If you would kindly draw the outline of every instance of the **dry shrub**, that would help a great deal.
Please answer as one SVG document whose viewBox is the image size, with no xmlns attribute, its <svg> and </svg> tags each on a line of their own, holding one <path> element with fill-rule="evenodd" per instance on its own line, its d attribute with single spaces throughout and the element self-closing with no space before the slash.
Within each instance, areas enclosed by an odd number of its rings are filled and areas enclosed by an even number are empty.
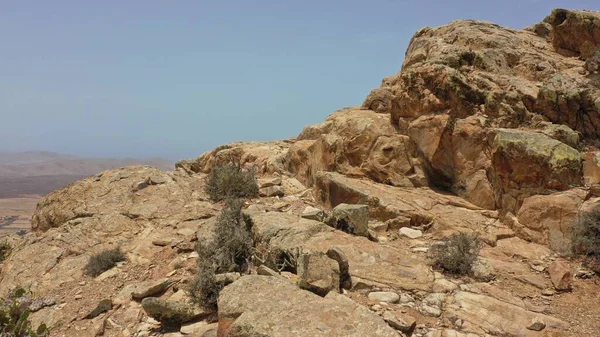
<svg viewBox="0 0 600 337">
<path fill-rule="evenodd" d="M 196 303 L 208 308 L 216 308 L 218 293 L 222 287 L 215 280 L 215 274 L 230 272 L 245 272 L 252 257 L 253 253 L 252 222 L 248 216 L 242 213 L 242 200 L 228 200 L 226 205 L 217 218 L 213 231 L 213 238 L 207 242 L 199 242 L 196 247 L 199 257 L 199 271 L 187 290 Z"/>
<path fill-rule="evenodd" d="M 475 234 L 470 234 L 469 233 L 455 233 L 443 239 L 441 243 L 433 246 L 429 250 L 429 256 L 432 261 L 433 265 L 453 274 L 463 275 L 470 274 L 474 263 L 477 260 L 480 248 L 480 238 Z"/>
<path fill-rule="evenodd" d="M 258 196 L 258 186 L 254 170 L 243 171 L 240 165 L 234 164 L 228 164 L 221 166 L 217 166 L 212 169 L 206 180 L 205 189 L 213 203 L 228 199 L 249 198 L 253 198 Z"/>
<path fill-rule="evenodd" d="M 112 249 L 107 249 L 99 253 L 92 255 L 85 267 L 85 274 L 93 277 L 97 276 L 110 269 L 114 267 L 117 263 L 126 259 L 125 255 L 119 247 Z"/>
<path fill-rule="evenodd" d="M 585 255 L 597 263 L 600 263 L 600 204 L 590 211 L 579 215 L 572 227 L 572 243 L 573 249 L 576 254 Z"/>
<path fill-rule="evenodd" d="M 10 254 L 12 249 L 11 245 L 6 241 L 4 240 L 2 241 L 0 241 L 0 262 L 4 261 Z"/>
</svg>

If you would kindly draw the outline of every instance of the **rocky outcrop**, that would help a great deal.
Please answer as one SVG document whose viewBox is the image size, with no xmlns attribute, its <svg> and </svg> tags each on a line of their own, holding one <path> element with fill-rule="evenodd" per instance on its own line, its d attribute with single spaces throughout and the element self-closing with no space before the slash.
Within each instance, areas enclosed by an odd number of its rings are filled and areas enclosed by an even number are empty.
<svg viewBox="0 0 600 337">
<path fill-rule="evenodd" d="M 347 270 L 351 278 L 353 287 L 360 287 L 364 282 L 409 290 L 430 290 L 433 280 L 433 276 L 428 266 L 416 256 L 411 256 L 406 248 L 399 250 L 387 250 L 382 246 L 365 238 L 350 235 L 319 222 L 299 218 L 298 216 L 273 212 L 265 213 L 247 212 L 253 218 L 255 234 L 258 241 L 267 245 L 274 251 L 287 253 L 293 259 L 300 253 L 322 252 L 327 253 L 333 246 L 344 255 L 347 260 L 347 266 L 341 265 L 338 260 L 339 272 Z"/>
<path fill-rule="evenodd" d="M 507 29 L 490 23 L 470 20 L 456 21 L 441 27 L 423 28 L 412 37 L 401 72 L 387 78 L 369 94 L 361 106 L 336 111 L 319 124 L 305 127 L 297 138 L 270 142 L 240 142 L 221 146 L 193 160 L 181 160 L 171 172 L 140 166 L 111 170 L 79 181 L 48 195 L 39 204 L 32 221 L 33 234 L 11 238 L 12 252 L 2 265 L 0 293 L 5 294 L 17 284 L 52 302 L 35 308 L 31 321 L 50 326 L 54 335 L 152 335 L 163 327 L 198 319 L 181 327 L 180 333 L 216 334 L 214 316 L 193 304 L 184 289 L 197 273 L 200 255 L 193 247 L 212 233 L 221 204 L 211 204 L 204 190 L 204 177 L 217 166 L 233 162 L 258 173 L 261 197 L 245 201 L 244 214 L 251 219 L 255 258 L 248 265 L 248 273 L 261 275 L 218 274 L 214 280 L 221 285 L 228 284 L 219 296 L 218 336 L 398 336 L 398 331 L 417 336 L 537 336 L 570 333 L 583 336 L 600 329 L 597 303 L 589 304 L 597 287 L 573 260 L 566 264 L 556 257 L 571 252 L 571 226 L 579 216 L 600 203 L 600 159 L 597 139 L 600 135 L 599 16 L 596 12 L 556 10 L 543 22 L 524 30 Z M 479 233 L 483 245 L 472 275 L 458 279 L 431 269 L 426 253 L 439 239 L 456 232 Z M 128 258 L 94 279 L 82 273 L 90 255 L 119 246 Z M 587 309 L 585 323 L 572 303 Z M 556 291 L 572 291 L 554 296 Z"/>
<path fill-rule="evenodd" d="M 297 335 L 309 337 L 314 336 L 397 336 L 395 330 L 388 326 L 382 318 L 347 298 L 322 298 L 309 292 L 301 290 L 290 283 L 279 278 L 263 276 L 246 276 L 223 289 L 219 298 L 219 336 L 236 337 L 247 337 L 260 335 L 267 336 L 286 336 Z"/>
<path fill-rule="evenodd" d="M 394 127 L 390 124 L 387 116 L 368 111 L 350 108 L 338 111 L 329 116 L 324 123 L 318 125 L 305 128 L 298 137 L 298 141 L 291 146 L 288 155 L 289 167 L 291 172 L 302 182 L 308 186 L 312 186 L 314 182 L 316 173 L 320 171 L 333 171 L 352 176 L 365 176 L 376 181 L 397 186 L 421 186 L 426 183 L 413 142 L 407 136 L 399 134 Z"/>
<path fill-rule="evenodd" d="M 245 142 L 233 143 L 220 146 L 213 150 L 205 153 L 196 159 L 192 160 L 182 160 L 177 162 L 175 166 L 191 174 L 198 173 L 208 173 L 213 167 L 230 163 L 232 162 L 247 167 L 255 168 L 260 174 L 273 173 L 280 173 L 285 171 L 287 152 L 292 141 L 276 141 L 274 142 Z"/>
<path fill-rule="evenodd" d="M 567 56 L 580 56 L 583 58 L 587 58 L 591 56 L 600 44 L 600 16 L 599 12 L 570 10 L 562 9 L 555 9 L 544 21 L 549 23 L 552 27 L 552 43 L 557 52 L 565 54 Z"/>
<path fill-rule="evenodd" d="M 520 208 L 523 199 L 528 196 L 538 194 L 545 194 L 553 190 L 565 190 L 582 184 L 581 164 L 581 157 L 578 151 L 566 145 L 543 134 L 517 130 L 497 129 L 492 142 L 492 167 L 494 174 L 493 182 L 496 188 L 496 193 L 500 198 L 497 202 L 506 211 L 514 212 Z"/>
<path fill-rule="evenodd" d="M 533 320 L 538 320 L 545 323 L 547 327 L 555 329 L 567 328 L 567 323 L 549 316 L 528 311 L 519 307 L 493 298 L 488 296 L 464 292 L 458 292 L 448 301 L 446 315 L 453 320 L 460 319 L 464 322 L 463 327 L 471 326 L 470 332 L 482 334 L 485 333 L 496 335 L 507 334 L 513 336 L 534 337 L 539 335 L 527 328 Z"/>
<path fill-rule="evenodd" d="M 523 203 L 517 214 L 518 224 L 523 226 L 513 226 L 513 230 L 517 232 L 519 236 L 527 238 L 535 242 L 549 245 L 553 250 L 563 253 L 571 253 L 571 227 L 578 214 L 586 195 L 584 191 L 580 190 L 573 190 L 549 195 L 537 195 L 526 198 Z"/>
<path fill-rule="evenodd" d="M 189 177 L 180 171 L 166 172 L 156 168 L 140 166 L 131 166 L 120 169 L 111 170 L 76 182 L 45 197 L 39 204 L 37 210 L 32 219 L 32 229 L 42 231 L 61 226 L 70 221 L 86 221 L 96 215 L 110 213 L 130 219 L 134 221 L 141 220 L 167 219 L 177 221 L 184 221 L 208 217 L 212 215 L 210 203 L 201 201 L 204 197 L 202 176 Z"/>
</svg>

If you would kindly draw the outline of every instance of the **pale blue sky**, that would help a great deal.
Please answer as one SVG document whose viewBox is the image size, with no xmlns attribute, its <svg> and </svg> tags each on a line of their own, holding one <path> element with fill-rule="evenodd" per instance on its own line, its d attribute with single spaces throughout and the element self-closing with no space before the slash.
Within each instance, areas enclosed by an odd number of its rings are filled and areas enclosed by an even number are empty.
<svg viewBox="0 0 600 337">
<path fill-rule="evenodd" d="M 318 123 L 336 109 L 360 104 L 371 89 L 378 86 L 382 78 L 399 71 L 408 42 L 415 31 L 424 26 L 437 26 L 456 19 L 471 18 L 491 21 L 516 29 L 541 21 L 555 7 L 600 10 L 599 0 L 571 1 L 540 0 L 470 1 L 353 1 L 274 0 L 262 1 L 156 1 L 148 0 L 112 1 L 35 1 L 2 1 L 0 10 L 0 151 L 44 150 L 88 156 L 121 157 L 145 157 L 156 156 L 174 159 L 194 157 L 220 144 L 238 140 L 269 140 L 296 136 L 304 125 Z"/>
</svg>

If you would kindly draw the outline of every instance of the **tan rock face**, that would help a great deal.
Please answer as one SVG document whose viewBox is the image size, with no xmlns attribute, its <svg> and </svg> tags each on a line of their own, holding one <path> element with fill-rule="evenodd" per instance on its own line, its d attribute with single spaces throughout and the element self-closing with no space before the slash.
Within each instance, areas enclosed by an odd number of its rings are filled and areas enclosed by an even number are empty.
<svg viewBox="0 0 600 337">
<path fill-rule="evenodd" d="M 329 258 L 325 253 L 319 252 L 314 252 L 301 255 L 297 263 L 297 267 L 299 279 L 298 284 L 300 288 L 308 290 L 318 295 L 323 297 L 331 291 L 335 291 L 339 292 L 340 284 L 340 269 L 337 261 Z"/>
<path fill-rule="evenodd" d="M 572 268 L 567 262 L 563 261 L 555 261 L 549 265 L 548 270 L 552 282 L 556 290 L 570 290 L 572 287 L 572 281 L 573 275 Z"/>
<path fill-rule="evenodd" d="M 589 58 L 600 45 L 600 16 L 599 12 L 570 10 L 562 9 L 555 9 L 544 21 L 548 22 L 552 27 L 552 43 L 556 50 L 568 56 L 580 56 L 584 58 Z"/>
<path fill-rule="evenodd" d="M 554 250 L 563 253 L 571 253 L 571 227 L 579 212 L 585 197 L 585 192 L 581 191 L 573 190 L 571 191 L 549 195 L 542 195 L 532 196 L 525 199 L 517 215 L 519 222 L 526 228 L 514 228 L 520 236 L 529 238 L 535 242 L 549 245 Z"/>
<path fill-rule="evenodd" d="M 260 276 L 246 276 L 224 288 L 219 297 L 219 336 L 242 337 L 247 337 L 260 335 L 278 337 L 291 336 L 296 335 L 309 337 L 314 336 L 397 336 L 396 331 L 392 328 L 380 317 L 366 308 L 358 305 L 350 300 L 337 300 L 330 298 L 322 298 L 309 292 L 301 290 L 285 280 L 276 277 Z"/>
<path fill-rule="evenodd" d="M 496 190 L 496 194 L 503 209 L 510 211 L 518 210 L 524 198 L 534 194 L 543 194 L 553 190 L 565 190 L 582 183 L 581 164 L 581 158 L 578 151 L 566 145 L 543 134 L 517 130 L 497 129 L 492 140 L 492 156 L 493 180 Z"/>
<path fill-rule="evenodd" d="M 275 141 L 273 142 L 241 142 L 228 144 L 220 146 L 213 150 L 205 153 L 196 159 L 192 160 L 183 160 L 176 163 L 176 168 L 180 168 L 189 173 L 208 173 L 213 167 L 226 164 L 233 162 L 248 168 L 255 168 L 259 174 L 266 174 L 279 173 L 283 172 L 286 166 L 285 159 L 287 155 L 287 151 L 290 145 L 291 141 Z"/>
<path fill-rule="evenodd" d="M 353 176 L 365 176 L 377 181 L 397 186 L 408 186 L 419 185 L 420 181 L 416 176 L 419 170 L 414 146 L 408 137 L 399 134 L 389 122 L 389 117 L 368 110 L 352 109 L 344 109 L 334 113 L 326 119 L 325 127 L 320 128 L 316 126 L 306 128 L 299 136 L 300 141 L 291 146 L 289 153 L 289 160 L 290 170 L 302 182 L 310 187 L 314 182 L 314 174 L 319 171 L 334 171 Z"/>
<path fill-rule="evenodd" d="M 133 166 L 109 171 L 76 182 L 47 196 L 40 202 L 32 220 L 32 229 L 41 231 L 60 226 L 71 220 L 78 219 L 84 220 L 98 214 L 114 212 L 131 219 L 144 219 L 148 220 L 172 218 L 180 221 L 203 218 L 211 215 L 209 202 L 199 201 L 204 197 L 202 176 L 197 176 L 190 179 L 185 173 L 179 171 L 165 172 L 157 168 L 138 166 Z"/>
<path fill-rule="evenodd" d="M 584 181 L 587 186 L 592 185 L 600 183 L 600 151 L 590 152 L 584 153 L 582 157 L 583 161 L 583 169 Z"/>
<path fill-rule="evenodd" d="M 538 336 L 537 332 L 530 331 L 526 328 L 531 324 L 531 321 L 537 319 L 545 323 L 547 327 L 556 328 L 565 328 L 567 323 L 549 316 L 528 311 L 518 306 L 504 302 L 488 296 L 464 292 L 459 292 L 449 300 L 447 311 L 447 316 L 452 317 L 459 318 L 481 328 L 485 333 L 494 334 L 506 334 L 514 336 Z"/>
<path fill-rule="evenodd" d="M 355 280 L 361 279 L 372 280 L 379 284 L 402 289 L 413 290 L 428 290 L 432 287 L 433 276 L 429 267 L 424 261 L 401 250 L 388 250 L 376 243 L 363 238 L 341 232 L 316 221 L 299 218 L 293 215 L 273 212 L 267 213 L 249 212 L 255 225 L 254 230 L 258 241 L 267 244 L 272 249 L 286 252 L 292 255 L 299 250 L 303 253 L 320 252 L 327 253 L 333 246 L 346 257 L 347 263 L 338 263 L 340 271 L 347 270 L 351 278 L 351 283 L 355 284 Z"/>
</svg>

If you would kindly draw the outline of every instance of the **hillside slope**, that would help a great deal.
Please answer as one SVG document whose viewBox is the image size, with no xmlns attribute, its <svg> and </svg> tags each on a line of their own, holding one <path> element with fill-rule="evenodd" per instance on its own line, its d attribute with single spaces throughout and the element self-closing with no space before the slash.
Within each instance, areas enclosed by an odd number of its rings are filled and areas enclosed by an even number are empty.
<svg viewBox="0 0 600 337">
<path fill-rule="evenodd" d="M 597 336 L 600 329 L 600 267 L 584 257 L 572 257 L 571 226 L 579 217 L 600 206 L 600 154 L 597 140 L 600 133 L 600 13 L 557 9 L 541 23 L 519 31 L 485 22 L 466 20 L 419 30 L 411 40 L 402 69 L 369 94 L 361 106 L 335 111 L 321 124 L 306 127 L 297 138 L 271 142 L 248 142 L 223 145 L 194 159 L 177 162 L 174 172 L 139 165 L 111 170 L 79 181 L 48 195 L 39 203 L 32 221 L 33 233 L 7 239 L 14 248 L 2 266 L 0 293 L 5 294 L 18 285 L 30 290 L 43 302 L 30 317 L 34 326 L 45 323 L 53 336 L 363 336 L 468 337 L 507 336 L 532 337 Z M 184 291 L 198 271 L 198 254 L 193 247 L 198 242 L 206 242 L 224 203 L 211 203 L 205 189 L 206 177 L 214 168 L 232 161 L 257 172 L 262 196 L 245 202 L 255 247 L 295 260 L 294 267 L 278 272 L 250 265 L 250 275 L 218 274 L 227 285 L 220 293 L 216 312 L 194 306 Z M 432 267 L 426 255 L 443 237 L 456 232 L 476 233 L 483 245 L 471 274 L 460 277 Z M 119 246 L 128 259 L 94 278 L 84 274 L 84 267 L 92 254 Z M 326 225 L 320 212 L 345 215 L 333 223 L 338 229 Z M 154 319 L 179 317 L 177 324 L 159 323 Z"/>
</svg>

